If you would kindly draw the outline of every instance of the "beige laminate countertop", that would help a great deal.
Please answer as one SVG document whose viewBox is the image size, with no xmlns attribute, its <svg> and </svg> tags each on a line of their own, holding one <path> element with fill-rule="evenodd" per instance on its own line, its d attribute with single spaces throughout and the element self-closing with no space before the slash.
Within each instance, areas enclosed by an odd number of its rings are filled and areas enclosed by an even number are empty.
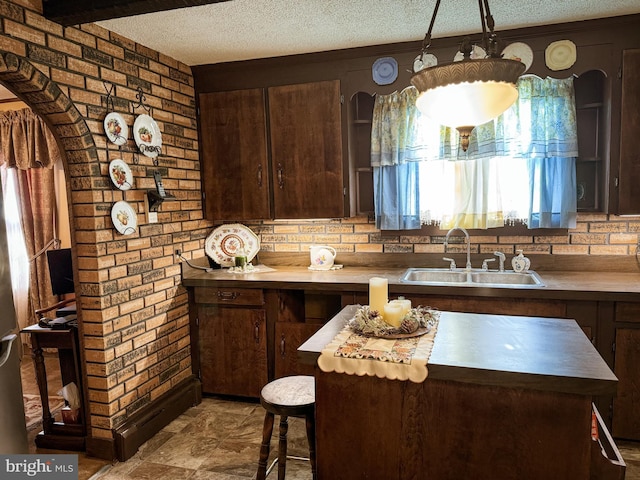
<svg viewBox="0 0 640 480">
<path fill-rule="evenodd" d="M 542 298 L 556 299 L 606 301 L 640 301 L 640 272 L 624 273 L 587 271 L 583 272 L 537 271 L 546 286 L 533 288 L 503 288 L 468 286 L 431 286 L 402 283 L 401 278 L 406 268 L 347 266 L 340 270 L 320 271 L 312 271 L 303 266 L 288 266 L 268 265 L 272 271 L 242 274 L 231 273 L 226 269 L 207 271 L 192 268 L 182 262 L 182 284 L 186 287 L 201 287 L 206 286 L 260 288 L 269 289 L 291 289 L 332 292 L 368 292 L 369 279 L 375 276 L 388 278 L 389 284 L 389 294 L 455 295 L 489 297 Z"/>
<path fill-rule="evenodd" d="M 469 383 L 541 390 L 586 395 L 598 395 L 615 393 L 617 379 L 577 324 L 573 320 L 451 312 L 441 312 L 436 339 L 428 366 L 430 379 L 450 380 Z M 355 314 L 357 306 L 351 305 L 346 307 L 297 349 L 300 358 L 304 363 L 315 364 L 323 349 Z"/>
</svg>

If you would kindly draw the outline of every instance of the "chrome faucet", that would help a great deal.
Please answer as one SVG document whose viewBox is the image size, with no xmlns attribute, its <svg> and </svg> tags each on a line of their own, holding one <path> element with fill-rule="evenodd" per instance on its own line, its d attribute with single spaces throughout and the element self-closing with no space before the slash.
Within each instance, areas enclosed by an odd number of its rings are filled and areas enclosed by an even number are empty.
<svg viewBox="0 0 640 480">
<path fill-rule="evenodd" d="M 505 254 L 499 251 L 495 251 L 494 254 L 496 256 L 499 258 L 499 270 L 500 272 L 504 272 L 504 268 L 505 258 L 506 260 Z"/>
<path fill-rule="evenodd" d="M 470 251 L 470 237 L 466 229 L 462 227 L 455 227 L 448 231 L 445 237 L 444 245 L 445 253 L 447 248 L 448 242 L 449 237 L 452 232 L 456 230 L 460 230 L 465 235 L 466 243 L 466 253 L 467 257 L 466 264 L 466 270 L 471 270 Z"/>
</svg>

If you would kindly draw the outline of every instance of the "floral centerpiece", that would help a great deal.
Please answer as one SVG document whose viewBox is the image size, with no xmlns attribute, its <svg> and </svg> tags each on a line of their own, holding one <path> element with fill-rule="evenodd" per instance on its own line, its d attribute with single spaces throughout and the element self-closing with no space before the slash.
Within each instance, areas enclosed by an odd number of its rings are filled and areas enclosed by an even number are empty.
<svg viewBox="0 0 640 480">
<path fill-rule="evenodd" d="M 354 332 L 365 336 L 380 337 L 389 337 L 401 335 L 410 335 L 414 334 L 427 333 L 438 320 L 440 312 L 429 307 L 420 306 L 410 309 L 408 313 L 403 317 L 399 327 L 392 326 L 385 322 L 381 314 L 376 310 L 371 310 L 369 306 L 362 306 L 357 309 L 354 318 L 350 320 L 349 326 Z"/>
</svg>

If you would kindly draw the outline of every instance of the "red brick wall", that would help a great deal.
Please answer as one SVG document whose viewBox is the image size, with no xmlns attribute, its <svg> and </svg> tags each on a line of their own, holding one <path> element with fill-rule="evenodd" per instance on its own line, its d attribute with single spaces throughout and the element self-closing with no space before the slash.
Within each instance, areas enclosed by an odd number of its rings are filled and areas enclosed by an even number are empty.
<svg viewBox="0 0 640 480">
<path fill-rule="evenodd" d="M 166 392 L 191 374 L 187 293 L 180 285 L 180 267 L 174 256 L 176 248 L 188 252 L 200 250 L 211 225 L 203 220 L 200 191 L 200 178 L 193 80 L 188 66 L 94 25 L 63 27 L 40 16 L 40 2 L 0 2 L 0 52 L 9 63 L 16 58 L 20 67 L 5 65 L 0 79 L 49 122 L 65 153 L 63 159 L 69 187 L 72 239 L 77 256 L 78 283 L 77 288 L 80 299 L 81 334 L 85 357 L 89 404 L 90 437 L 112 439 L 112 430 L 131 414 Z M 124 116 L 131 131 L 136 115 L 147 112 L 132 107 L 141 100 L 136 96 L 140 87 L 162 133 L 163 147 L 156 166 L 151 158 L 135 153 L 136 147 L 132 139 L 121 151 L 107 140 L 102 122 L 107 112 L 106 95 L 111 85 L 115 110 Z M 152 172 L 157 168 L 162 172 L 165 188 L 177 198 L 161 205 L 158 223 L 148 223 L 145 213 L 145 191 L 154 187 Z M 127 200 L 137 212 L 138 226 L 136 233 L 124 236 L 115 231 L 110 216 L 112 205 L 118 200 Z M 135 187 L 124 192 L 114 188 L 107 174 L 108 162 L 120 157 L 132 168 Z M 15 67 L 19 73 L 6 72 Z"/>
</svg>

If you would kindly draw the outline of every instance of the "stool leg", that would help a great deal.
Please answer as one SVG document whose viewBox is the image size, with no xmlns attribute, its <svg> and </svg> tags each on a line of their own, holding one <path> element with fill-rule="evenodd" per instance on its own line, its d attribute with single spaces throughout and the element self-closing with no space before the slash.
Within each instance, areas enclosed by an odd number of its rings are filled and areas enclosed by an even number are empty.
<svg viewBox="0 0 640 480">
<path fill-rule="evenodd" d="M 278 480 L 285 480 L 286 465 L 287 451 L 287 442 L 288 420 L 288 416 L 281 415 L 280 426 L 279 442 L 278 463 Z"/>
<path fill-rule="evenodd" d="M 274 422 L 274 414 L 267 411 L 265 415 L 263 430 L 263 437 L 261 447 L 256 480 L 265 480 L 268 459 L 270 451 L 270 445 Z"/>
<path fill-rule="evenodd" d="M 312 479 L 317 480 L 316 454 L 315 447 L 315 423 L 314 414 L 312 413 L 305 416 L 306 424 L 307 437 L 309 445 L 309 454 L 312 473 Z"/>
</svg>

